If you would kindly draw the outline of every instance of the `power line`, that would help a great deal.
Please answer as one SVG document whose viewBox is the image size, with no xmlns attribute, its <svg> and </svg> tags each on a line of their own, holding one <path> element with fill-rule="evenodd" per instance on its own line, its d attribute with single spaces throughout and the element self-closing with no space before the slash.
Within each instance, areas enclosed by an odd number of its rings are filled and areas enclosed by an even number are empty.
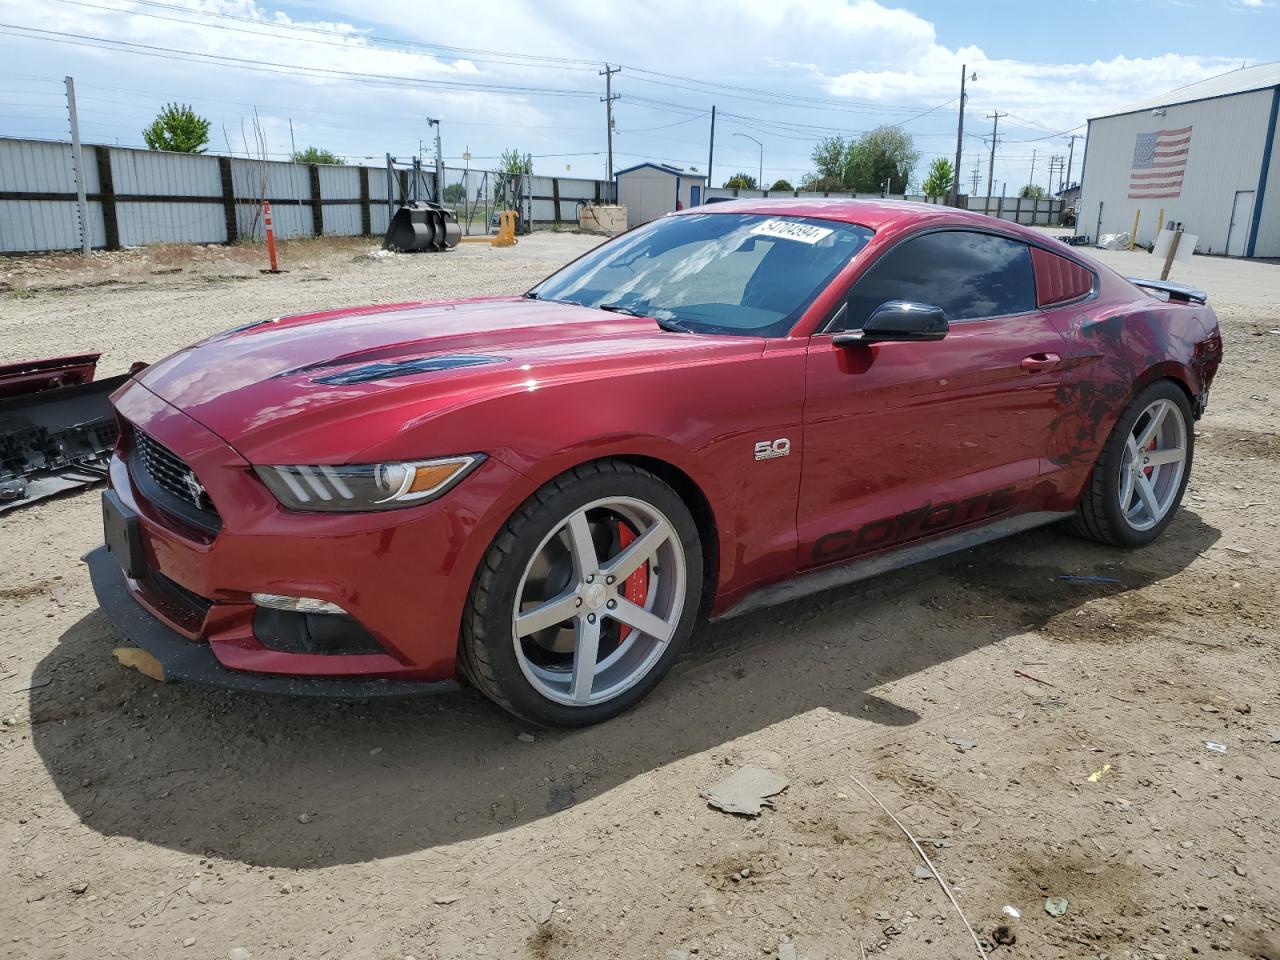
<svg viewBox="0 0 1280 960">
<path fill-rule="evenodd" d="M 164 59 L 200 63 L 210 63 L 258 72 L 326 79 L 340 79 L 377 85 L 440 88 L 462 92 L 487 92 L 534 96 L 553 96 L 584 98 L 592 96 L 589 92 L 559 88 L 542 88 L 508 84 L 484 84 L 476 82 L 435 80 L 386 74 L 377 74 L 250 59 L 163 46 L 110 39 L 62 31 L 52 31 L 0 22 L 0 34 L 31 38 Z"/>
<path fill-rule="evenodd" d="M 298 23 L 285 23 L 161 2 L 157 0 L 130 0 L 135 4 L 183 13 L 188 17 L 193 14 L 210 18 L 240 22 L 282 30 L 340 37 L 348 40 L 361 39 L 373 42 L 462 55 L 476 62 L 535 64 L 547 67 L 560 65 L 564 68 L 586 71 L 596 69 L 597 61 L 459 47 L 364 34 L 352 34 L 344 31 Z M 85 0 L 58 0 L 62 2 L 112 12 L 169 20 L 191 26 L 190 19 L 166 17 L 129 8 L 113 7 L 90 3 Z M 506 58 L 501 60 L 474 60 L 472 55 Z M 199 25 L 223 29 L 234 29 L 209 23 Z M 272 35 L 256 31 L 241 31 L 267 36 Z"/>
<path fill-rule="evenodd" d="M 354 35 L 347 32 L 301 24 L 281 23 L 232 14 L 201 10 L 150 0 L 131 0 L 136 4 L 184 13 L 182 18 L 77 0 L 57 0 L 62 3 L 108 12 L 147 17 L 190 25 L 190 14 L 253 25 L 267 30 L 253 30 L 216 23 L 201 23 L 200 26 L 268 38 L 285 39 L 279 31 L 290 31 L 315 35 L 300 40 L 357 51 L 376 50 L 370 43 L 378 43 L 465 55 L 474 62 L 485 62 L 505 65 L 533 65 L 544 68 L 583 70 L 596 67 L 593 61 L 452 46 L 369 35 Z M 702 92 L 704 87 L 725 92 L 732 98 L 778 105 L 807 104 L 814 108 L 854 113 L 909 113 L 920 110 L 918 106 L 875 103 L 777 92 L 623 65 L 631 73 L 644 75 L 632 78 L 639 82 Z M 903 123 L 925 116 L 954 102 L 950 100 L 904 119 Z M 106 38 L 94 38 L 106 43 L 127 43 Z M 339 41 L 319 39 L 319 36 L 339 37 Z M 477 60 L 474 55 L 499 59 Z"/>
<path fill-rule="evenodd" d="M 1087 125 L 1087 121 L 1066 130 L 1040 137 L 1022 140 L 1011 140 L 1005 141 L 1012 144 L 1019 143 L 1037 143 L 1046 140 L 1060 137 L 1063 138 Z"/>
</svg>

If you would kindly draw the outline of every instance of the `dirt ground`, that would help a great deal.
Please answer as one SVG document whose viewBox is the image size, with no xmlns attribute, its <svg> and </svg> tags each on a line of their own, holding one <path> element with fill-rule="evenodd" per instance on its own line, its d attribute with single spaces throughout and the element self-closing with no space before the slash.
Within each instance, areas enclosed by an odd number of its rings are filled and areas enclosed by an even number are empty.
<svg viewBox="0 0 1280 960">
<path fill-rule="evenodd" d="M 1227 356 L 1198 432 L 1195 470 L 1185 506 L 1161 542 L 1138 552 L 1108 550 L 1051 527 L 855 586 L 698 630 L 690 653 L 639 709 L 594 730 L 533 735 L 471 692 L 422 701 L 342 703 L 263 698 L 154 683 L 111 658 L 118 638 L 97 609 L 80 556 L 101 542 L 96 490 L 0 516 L 0 958 L 604 958 L 960 958 L 978 955 L 960 920 L 903 835 L 854 782 L 863 781 L 921 840 L 982 936 L 1007 923 L 1017 943 L 989 948 L 994 958 L 1280 958 L 1280 687 L 1277 683 L 1280 265 L 1197 258 L 1174 275 L 1207 288 L 1223 322 Z M 376 257 L 369 241 L 286 244 L 282 276 L 260 276 L 260 249 L 159 249 L 132 253 L 0 261 L 0 360 L 101 348 L 105 374 L 249 319 L 340 304 L 520 290 L 590 244 L 588 237 L 539 235 L 506 252 L 473 245 L 446 255 Z M 792 782 L 757 821 L 713 811 L 698 794 L 746 762 L 779 770 Z M 1104 254 L 1128 274 L 1156 271 L 1147 254 Z M 1045 912 L 1049 897 L 1067 898 L 1065 916 Z M 1062 574 L 1107 577 L 1117 583 L 1062 580 Z"/>
</svg>

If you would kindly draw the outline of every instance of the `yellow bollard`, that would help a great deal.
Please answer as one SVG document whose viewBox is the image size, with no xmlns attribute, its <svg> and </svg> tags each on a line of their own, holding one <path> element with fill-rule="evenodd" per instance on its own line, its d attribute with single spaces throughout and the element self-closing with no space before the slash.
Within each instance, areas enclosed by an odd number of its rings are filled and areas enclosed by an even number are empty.
<svg viewBox="0 0 1280 960">
<path fill-rule="evenodd" d="M 1128 248 L 1131 252 L 1136 245 L 1137 239 L 1137 232 L 1140 220 L 1140 208 L 1135 210 L 1135 216 L 1132 230 L 1130 243 Z"/>
</svg>

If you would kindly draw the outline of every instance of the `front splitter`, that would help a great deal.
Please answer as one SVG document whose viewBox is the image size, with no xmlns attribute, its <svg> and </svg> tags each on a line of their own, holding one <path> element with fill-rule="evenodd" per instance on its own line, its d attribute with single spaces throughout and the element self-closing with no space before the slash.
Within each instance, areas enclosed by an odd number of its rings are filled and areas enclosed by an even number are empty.
<svg viewBox="0 0 1280 960">
<path fill-rule="evenodd" d="M 456 681 L 406 681 L 375 678 L 300 677 L 232 670 L 219 662 L 208 644 L 189 640 L 169 627 L 138 603 L 129 592 L 123 571 L 106 547 L 102 546 L 84 556 L 100 608 L 114 627 L 129 640 L 152 655 L 162 666 L 165 680 L 178 680 L 198 685 L 256 693 L 348 699 L 418 696 L 454 691 L 460 686 Z"/>
</svg>

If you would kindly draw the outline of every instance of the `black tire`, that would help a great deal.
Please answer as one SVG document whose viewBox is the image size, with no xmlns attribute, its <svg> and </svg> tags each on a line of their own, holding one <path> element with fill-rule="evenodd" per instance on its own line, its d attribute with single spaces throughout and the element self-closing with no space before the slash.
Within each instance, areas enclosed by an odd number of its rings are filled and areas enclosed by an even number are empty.
<svg viewBox="0 0 1280 960">
<path fill-rule="evenodd" d="M 546 483 L 516 510 L 496 536 L 478 570 L 465 608 L 459 646 L 459 663 L 464 674 L 473 685 L 502 708 L 528 722 L 544 726 L 582 727 L 609 719 L 634 706 L 656 686 L 680 654 L 691 633 L 700 607 L 703 587 L 703 553 L 697 527 L 687 506 L 667 484 L 647 471 L 622 461 L 604 460 L 578 466 Z M 515 652 L 511 622 L 518 587 L 538 546 L 572 513 L 597 500 L 617 496 L 637 498 L 655 506 L 670 521 L 684 554 L 686 579 L 683 606 L 676 629 L 665 650 L 643 678 L 611 700 L 600 703 L 569 706 L 544 697 L 523 674 Z"/>
<path fill-rule="evenodd" d="M 1158 538 L 1173 519 L 1179 507 L 1191 474 L 1194 455 L 1193 417 L 1190 403 L 1184 391 L 1172 380 L 1159 380 L 1147 386 L 1128 405 L 1113 429 L 1094 468 L 1071 523 L 1073 529 L 1080 535 L 1108 545 L 1129 548 L 1145 546 Z M 1171 401 L 1183 418 L 1186 441 L 1185 465 L 1175 497 L 1164 516 L 1149 530 L 1137 530 L 1125 519 L 1120 504 L 1120 473 L 1124 460 L 1127 440 L 1139 418 L 1149 405 L 1160 399 Z"/>
</svg>

